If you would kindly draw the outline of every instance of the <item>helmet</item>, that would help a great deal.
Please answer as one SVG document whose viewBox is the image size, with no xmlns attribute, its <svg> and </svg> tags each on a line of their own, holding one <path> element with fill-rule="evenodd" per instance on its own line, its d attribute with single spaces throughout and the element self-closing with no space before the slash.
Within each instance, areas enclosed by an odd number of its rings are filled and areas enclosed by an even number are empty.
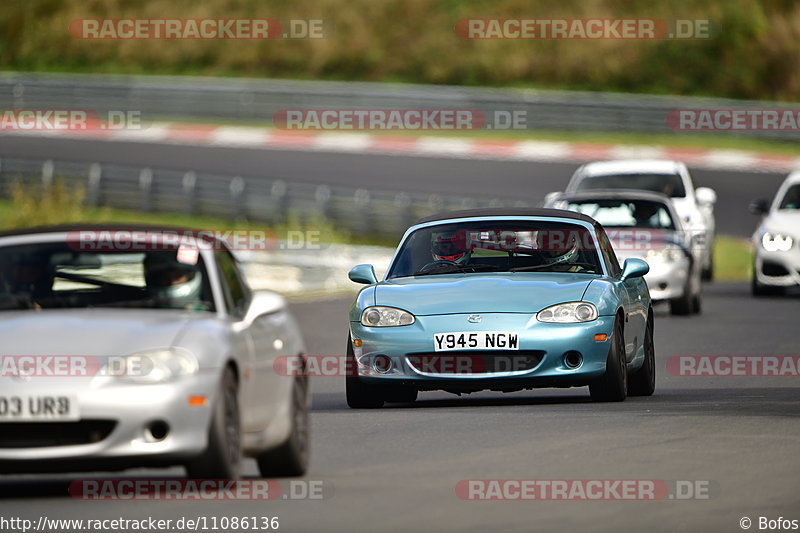
<svg viewBox="0 0 800 533">
<path fill-rule="evenodd" d="M 557 230 L 543 230 L 538 232 L 536 242 L 540 253 L 546 264 L 566 263 L 575 261 L 580 252 L 580 236 L 578 232 L 573 230 L 555 229 Z"/>
<path fill-rule="evenodd" d="M 171 302 L 182 303 L 199 300 L 202 288 L 202 280 L 196 267 L 177 261 L 177 252 L 167 252 L 160 251 L 148 253 L 143 263 L 146 286 L 148 291 L 154 298 Z"/>
<path fill-rule="evenodd" d="M 431 251 L 433 258 L 438 261 L 458 262 L 466 259 L 467 255 L 464 249 L 463 244 L 458 242 L 458 238 L 454 232 L 434 233 L 432 237 Z"/>
</svg>

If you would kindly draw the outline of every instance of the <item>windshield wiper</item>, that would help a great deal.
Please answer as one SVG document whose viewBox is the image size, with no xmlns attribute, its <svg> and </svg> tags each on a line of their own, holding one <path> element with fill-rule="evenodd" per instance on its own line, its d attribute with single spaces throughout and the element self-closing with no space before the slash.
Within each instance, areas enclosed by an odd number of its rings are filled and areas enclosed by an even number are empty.
<svg viewBox="0 0 800 533">
<path fill-rule="evenodd" d="M 446 265 L 428 270 L 419 271 L 411 275 L 416 276 L 431 275 L 442 274 L 464 272 L 493 271 L 499 270 L 498 266 L 487 264 L 473 264 L 471 265 Z"/>
</svg>

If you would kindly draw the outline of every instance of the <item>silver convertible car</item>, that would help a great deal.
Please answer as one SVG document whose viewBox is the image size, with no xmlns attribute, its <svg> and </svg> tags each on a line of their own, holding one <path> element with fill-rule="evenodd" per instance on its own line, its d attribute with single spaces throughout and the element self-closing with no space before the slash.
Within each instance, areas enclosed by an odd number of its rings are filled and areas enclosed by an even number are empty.
<svg viewBox="0 0 800 533">
<path fill-rule="evenodd" d="M 232 253 L 223 241 L 196 232 L 147 227 L 79 227 L 43 228 L 0 234 L 0 473 L 109 470 L 148 466 L 185 466 L 190 478 L 238 478 L 242 454 L 255 458 L 263 476 L 299 475 L 305 472 L 309 457 L 308 378 L 279 376 L 272 367 L 276 356 L 303 357 L 304 344 L 281 295 L 250 290 Z"/>
</svg>

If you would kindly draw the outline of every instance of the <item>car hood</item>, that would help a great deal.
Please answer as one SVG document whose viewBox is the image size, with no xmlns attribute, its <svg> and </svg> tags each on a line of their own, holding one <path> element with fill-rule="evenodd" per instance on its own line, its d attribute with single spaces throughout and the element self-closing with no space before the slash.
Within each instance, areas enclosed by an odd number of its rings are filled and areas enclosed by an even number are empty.
<svg viewBox="0 0 800 533">
<path fill-rule="evenodd" d="M 107 309 L 93 309 L 0 311 L 0 351 L 4 355 L 75 355 L 120 356 L 147 349 L 168 347 L 172 346 L 193 315 L 181 310 L 127 310 Z"/>
<path fill-rule="evenodd" d="M 511 313 L 535 313 L 548 306 L 569 301 L 579 301 L 591 281 L 599 277 L 594 275 L 561 273 L 516 273 L 469 274 L 445 274 L 426 276 L 397 278 L 379 283 L 375 290 L 375 305 L 398 307 L 419 316 L 445 314 L 502 312 Z"/>
<path fill-rule="evenodd" d="M 786 210 L 773 212 L 762 222 L 762 230 L 774 233 L 780 233 L 787 234 L 795 238 L 800 238 L 800 211 L 791 211 Z"/>
</svg>

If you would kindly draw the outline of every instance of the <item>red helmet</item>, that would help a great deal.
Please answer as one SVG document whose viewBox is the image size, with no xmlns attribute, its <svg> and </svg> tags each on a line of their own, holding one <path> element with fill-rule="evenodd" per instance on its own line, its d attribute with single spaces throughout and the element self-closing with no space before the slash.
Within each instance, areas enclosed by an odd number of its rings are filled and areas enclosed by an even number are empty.
<svg viewBox="0 0 800 533">
<path fill-rule="evenodd" d="M 454 262 L 461 260 L 465 255 L 465 251 L 462 244 L 454 233 L 439 233 L 433 237 L 431 250 L 434 260 Z"/>
</svg>

